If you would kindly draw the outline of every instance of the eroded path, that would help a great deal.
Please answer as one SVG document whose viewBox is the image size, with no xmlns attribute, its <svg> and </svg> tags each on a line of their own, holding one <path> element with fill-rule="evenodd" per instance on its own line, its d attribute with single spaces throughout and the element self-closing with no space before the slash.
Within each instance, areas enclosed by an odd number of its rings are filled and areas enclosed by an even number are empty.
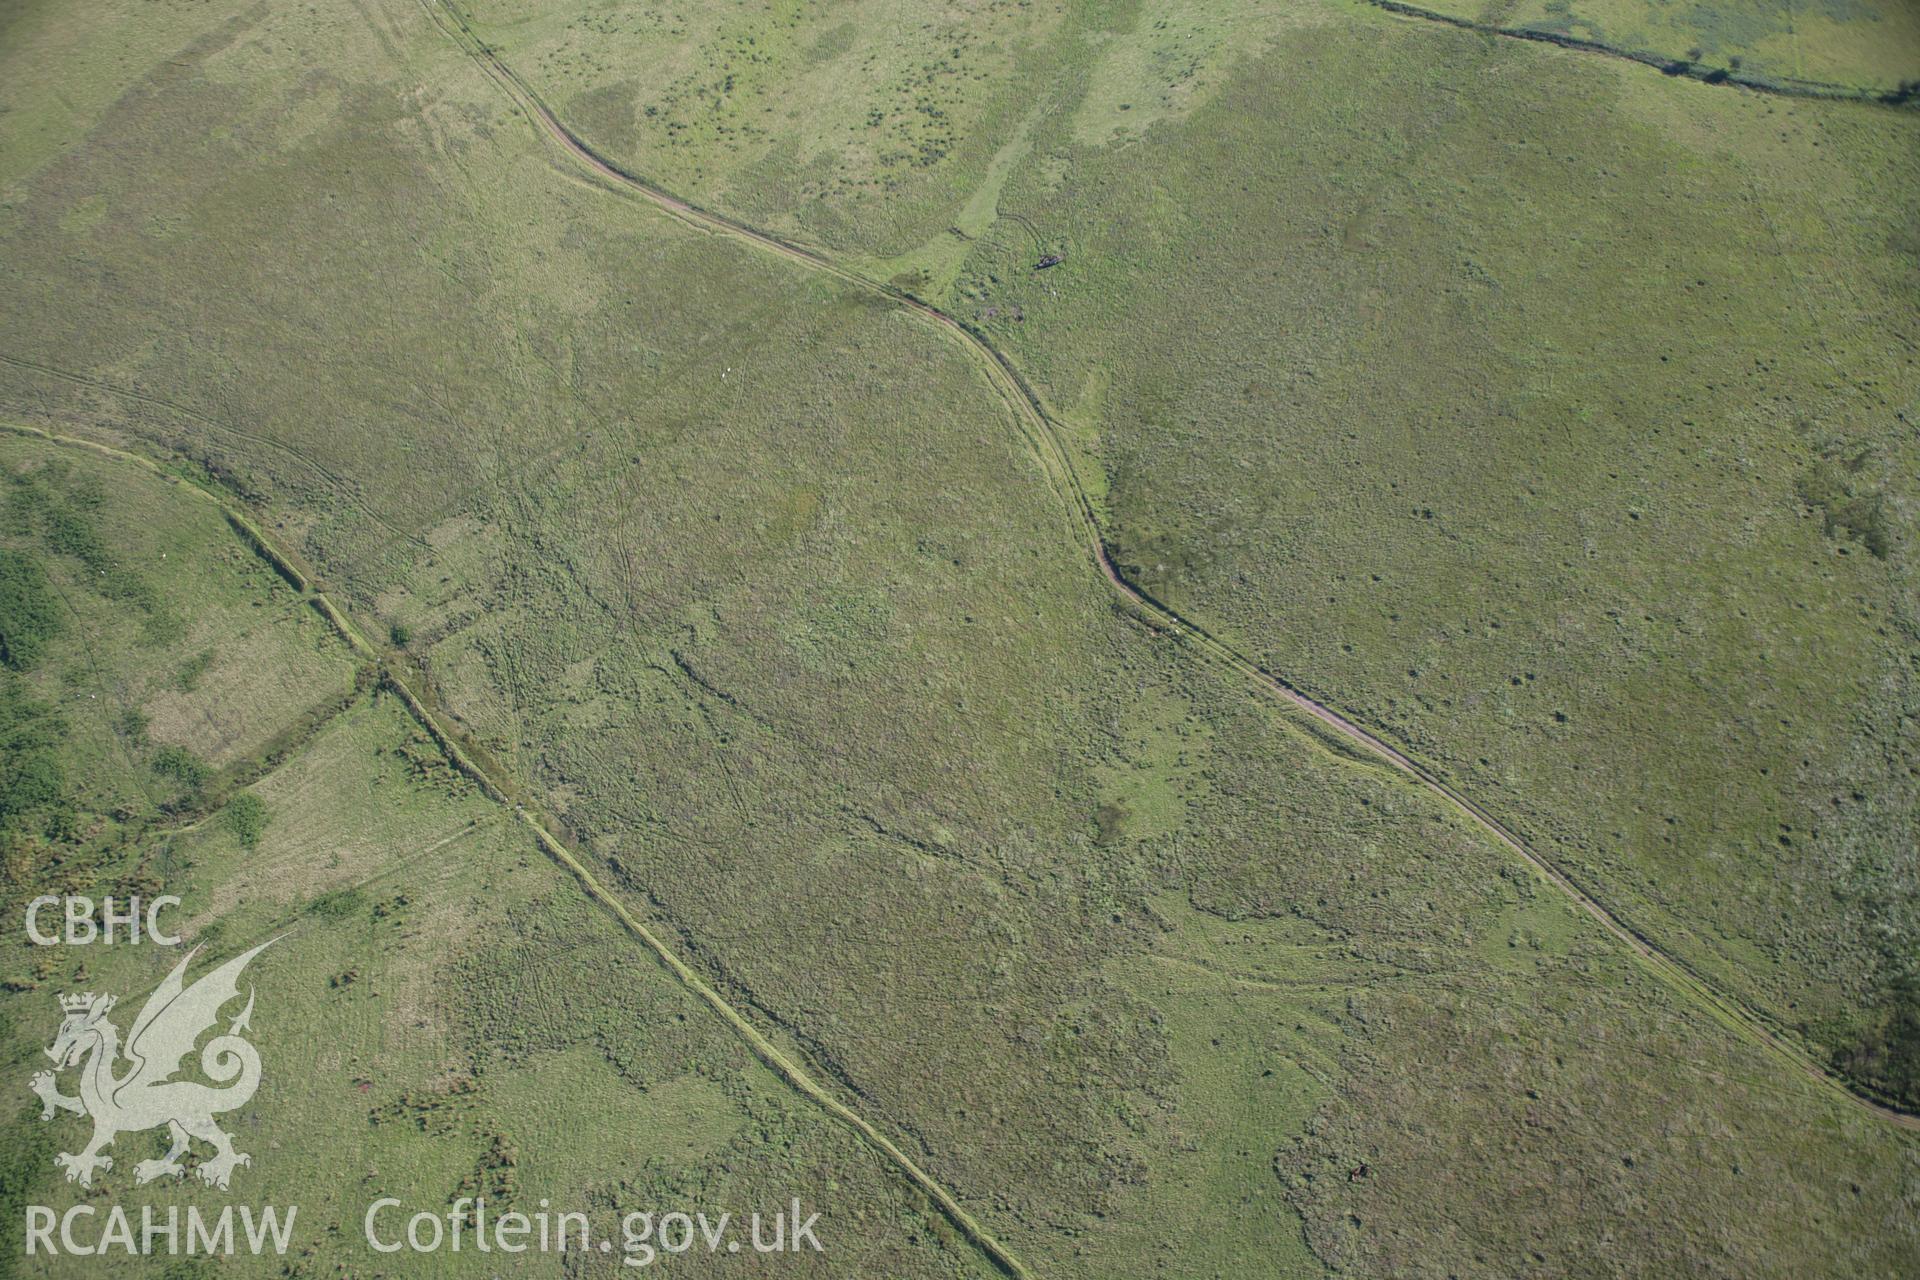
<svg viewBox="0 0 1920 1280">
<path fill-rule="evenodd" d="M 1037 392 L 1003 352 L 974 326 L 909 293 L 866 276 L 821 252 L 700 206 L 612 163 L 567 126 L 527 83 L 476 34 L 449 0 L 420 0 L 433 22 L 473 58 L 544 136 L 612 189 L 636 195 L 701 231 L 730 236 L 887 299 L 952 335 L 981 368 L 1006 404 L 1057 494 L 1067 505 L 1103 578 L 1146 622 L 1188 643 L 1199 655 L 1227 669 L 1350 748 L 1422 786 L 1528 866 L 1620 942 L 1646 970 L 1738 1036 L 1818 1083 L 1825 1091 L 1903 1130 L 1920 1132 L 1920 1117 L 1859 1093 L 1808 1048 L 1776 1030 L 1764 1014 L 1714 986 L 1688 963 L 1663 949 L 1481 805 L 1385 739 L 1309 695 L 1129 581 L 1114 563 L 1095 511 L 1055 422 Z"/>
</svg>

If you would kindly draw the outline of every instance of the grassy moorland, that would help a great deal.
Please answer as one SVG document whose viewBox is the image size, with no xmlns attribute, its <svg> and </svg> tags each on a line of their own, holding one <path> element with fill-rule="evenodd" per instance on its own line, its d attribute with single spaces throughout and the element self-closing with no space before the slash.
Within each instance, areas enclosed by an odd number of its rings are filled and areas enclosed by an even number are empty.
<svg viewBox="0 0 1920 1280">
<path fill-rule="evenodd" d="M 1397 65 L 1356 29 L 1334 27 L 1298 41 L 1191 126 L 1207 144 L 1068 153 L 1022 197 L 1053 195 L 1078 265 L 1036 279 L 1011 255 L 978 257 L 961 285 L 999 309 L 992 329 L 1037 375 L 1067 418 L 1098 432 L 1115 553 L 1150 591 L 1224 630 L 1267 665 L 1375 725 L 1503 812 L 1648 934 L 1891 1090 L 1910 1089 L 1877 1041 L 1912 987 L 1914 781 L 1909 465 L 1913 246 L 1873 215 L 1913 189 L 1914 119 L 1887 109 L 1799 104 L 1669 80 L 1628 66 L 1436 28 L 1399 29 Z M 1437 111 L 1411 105 L 1464 69 L 1474 72 L 1472 98 Z M 1338 81 L 1377 105 L 1356 117 L 1325 86 Z M 1145 202 L 1169 211 L 1151 224 L 1115 216 Z M 1532 87 L 1550 76 L 1556 92 L 1543 110 Z"/>
<path fill-rule="evenodd" d="M 955 1050 L 967 1037 L 920 1034 L 925 1064 L 961 1101 L 947 1117 L 921 1092 L 902 1107 L 955 1142 L 941 1171 L 1020 1156 L 1027 1144 L 997 1128 L 1035 1123 L 1076 1093 L 1103 1104 L 1052 1136 L 1096 1137 L 1122 1168 L 1091 1183 L 1093 1216 L 1067 1195 L 1092 1152 L 996 1184 L 1035 1198 L 1021 1251 L 1056 1273 L 1102 1275 L 1128 1264 L 1167 1274 L 1243 1273 L 1253 1257 L 1288 1275 L 1331 1264 L 1406 1271 L 1416 1259 L 1539 1256 L 1577 1271 L 1599 1234 L 1643 1197 L 1679 1201 L 1618 1250 L 1636 1266 L 1720 1266 L 1735 1274 L 1785 1259 L 1804 1271 L 1883 1268 L 1899 1255 L 1850 1214 L 1821 1234 L 1745 1217 L 1732 1241 L 1702 1225 L 1746 1195 L 1823 1207 L 1842 1185 L 1874 1207 L 1901 1193 L 1880 1132 L 1671 1004 L 1558 899 L 1507 868 L 1409 788 L 1308 747 L 1280 722 L 1167 652 L 1131 655 L 1131 689 L 1094 771 L 1102 804 L 1076 848 L 1110 882 L 1126 857 L 1155 860 L 1116 896 L 1099 964 L 1034 1059 L 1053 1076 L 1008 1095 L 1009 1081 Z M 293 1068 L 270 1082 L 240 1132 L 273 1136 L 256 1169 L 262 1201 L 295 1203 L 328 1229 L 304 1268 L 355 1267 L 358 1202 L 388 1191 L 439 1203 L 478 1186 L 502 1204 L 588 1202 L 609 1221 L 624 1207 L 681 1200 L 761 1205 L 792 1186 L 835 1206 L 831 1274 L 950 1274 L 980 1265 L 874 1158 L 773 1079 L 641 949 L 545 862 L 519 825 L 456 772 L 390 698 L 369 693 L 322 725 L 207 821 L 60 845 L 58 882 L 42 870 L 27 883 L 94 893 L 173 889 L 191 904 L 183 933 L 220 954 L 285 934 L 260 976 L 262 1054 Z M 44 952 L 15 947 L 9 962 L 15 1062 L 24 1070 L 50 994 L 76 986 L 140 991 L 172 957 L 151 951 Z M 991 1014 L 1029 1018 L 1045 1008 L 1021 967 L 1062 958 L 1058 901 L 1031 921 L 1003 894 L 990 898 Z M 824 961 L 811 968 L 823 1044 L 843 1044 L 857 1066 L 864 1036 L 833 1021 L 847 1001 L 886 1025 L 898 968 L 861 976 Z M 917 964 L 938 959 L 938 923 L 976 910 L 951 899 L 934 915 L 910 899 L 887 910 L 838 909 L 870 931 L 900 917 L 921 931 Z M 44 1166 L 50 1133 L 22 1115 L 17 1150 L 33 1202 L 68 1203 Z M 1606 1190 L 1588 1210 L 1555 1189 L 1548 1171 L 1572 1161 Z M 810 916 L 808 878 L 781 878 L 788 909 L 757 917 L 784 929 Z M 122 1170 L 108 1194 L 215 1206 L 205 1188 L 134 1193 Z M 1500 1205 L 1517 1194 L 1554 1226 L 1516 1232 Z M 206 510 L 180 487 L 123 478 L 196 515 Z M 174 545 L 223 554 L 236 539 L 215 526 Z M 1064 1220 L 1081 1242 L 1056 1258 L 1039 1223 Z M 866 948 L 829 934 L 812 953 L 844 964 Z M 946 1007 L 931 990 L 902 1014 L 922 1026 Z M 1723 1092 L 1743 1107 L 1739 1132 L 1719 1131 Z M 56 470 L 69 454 L 34 445 L 26 451 Z M 1209 1227 L 1180 1237 L 1160 1229 L 1175 1218 Z M 892 894 L 883 869 L 857 880 Z M 1198 849 L 1167 837 L 1205 830 Z M 251 798 L 259 817 L 229 820 Z M 1117 1102 L 1126 1127 L 1100 1119 Z"/>
<path fill-rule="evenodd" d="M 14 420 L 101 438 L 190 470 L 290 549 L 636 916 L 773 1042 L 902 1147 L 1035 1274 L 1896 1274 L 1911 1267 L 1912 1142 L 1725 1028 L 1637 965 L 1583 916 L 1422 791 L 1330 749 L 1116 609 L 1016 425 L 976 368 L 941 332 L 853 286 L 693 230 L 569 166 L 417 4 L 351 12 L 212 9 L 188 42 L 155 32 L 148 74 L 5 191 L 0 256 L 17 306 L 0 315 L 0 406 Z M 274 1122 L 284 1142 L 318 1144 L 351 1112 L 326 1089 L 391 1032 L 395 1082 L 479 1081 L 406 1137 L 372 1116 L 439 1101 L 402 1082 L 381 1102 L 333 1166 L 295 1187 L 316 1204 L 350 1206 L 360 1163 L 425 1199 L 451 1197 L 497 1141 L 546 1152 L 560 1193 L 615 1199 L 817 1188 L 842 1245 L 818 1274 L 980 1272 L 983 1260 L 886 1165 L 760 1070 L 708 1008 L 546 868 L 535 845 L 457 779 L 388 701 L 368 701 L 255 785 L 267 824 L 242 852 L 243 823 L 206 827 L 196 894 L 228 937 L 250 937 L 311 899 L 315 949 L 283 1059 L 321 1065 Z M 1278 57 L 1312 58 L 1292 79 L 1212 78 L 1139 131 L 1037 130 L 1032 159 L 981 170 L 1004 178 L 1007 209 L 1048 196 L 1071 266 L 1059 281 L 980 238 L 942 289 L 1003 290 L 1027 310 L 983 322 L 1111 460 L 1115 545 L 1141 567 L 1195 563 L 1234 526 L 1192 523 L 1195 486 L 1219 469 L 1218 502 L 1301 501 L 1278 451 L 1226 433 L 1159 472 L 1165 506 L 1138 469 L 1166 454 L 1137 412 L 1180 351 L 1202 351 L 1283 273 L 1282 244 L 1249 236 L 1247 257 L 1209 263 L 1199 206 L 1143 177 L 1164 135 L 1206 128 L 1219 147 L 1192 151 L 1194 189 L 1265 180 L 1274 156 L 1237 168 L 1232 120 L 1314 104 L 1359 129 L 1352 88 L 1366 27 L 1338 13 L 1304 22 Z M 1152 569 L 1154 586 L 1255 650 L 1270 643 L 1293 572 L 1224 579 Z M 1089 84 L 1103 49 L 1152 50 L 1160 36 L 1116 20 L 1112 41 L 1078 41 Z M 1674 921 L 1752 919 L 1668 881 Z M 593 1118 L 540 1103 L 538 1072 L 575 1083 Z M 349 1231 L 304 1264 L 313 1272 L 365 1266 Z M 1810 915 L 1807 954 L 1864 957 Z M 1221 285 L 1216 312 L 1170 312 L 1181 289 Z M 910 250 L 937 200 L 875 244 Z M 1095 251 L 1087 223 L 1108 216 L 1128 254 Z M 1304 196 L 1346 170 L 1278 170 Z M 1558 789 L 1537 802 L 1569 829 L 1583 813 Z M 1274 417 L 1205 418 L 1223 432 L 1279 429 Z M 1832 483 L 1861 492 L 1880 475 L 1842 461 Z M 1145 561 L 1142 521 L 1160 518 L 1168 554 Z M 378 912 L 392 890 L 419 938 Z M 1260 43 L 1216 41 L 1211 68 Z M 377 890 L 338 898 L 359 874 L 383 874 Z M 1279 350 L 1252 328 L 1242 355 Z"/>
<path fill-rule="evenodd" d="M 760 154 L 820 155 L 863 173 L 862 131 L 836 122 L 827 100 L 863 86 L 871 119 L 904 113 L 889 75 L 851 73 L 909 57 L 871 23 L 833 45 L 841 76 L 782 76 L 754 137 L 711 148 L 680 142 L 733 99 L 609 117 L 594 108 L 610 94 L 652 103 L 659 83 L 617 80 L 554 52 L 600 15 L 476 6 L 477 29 L 581 135 L 617 162 L 734 215 L 813 241 L 978 326 L 1036 380 L 1082 452 L 1114 552 L 1136 582 L 1288 678 L 1397 741 L 1511 822 L 1630 922 L 1883 1095 L 1912 1094 L 1914 905 L 1913 582 L 1905 556 L 1915 241 L 1901 211 L 1916 183 L 1914 115 L 1876 105 L 1797 101 L 1670 77 L 1631 63 L 1338 6 L 1302 2 L 1241 15 L 1167 3 L 1055 14 L 1016 82 L 1044 84 L 1018 121 L 979 120 L 960 149 L 885 199 L 893 221 L 863 215 L 865 195 L 821 186 L 768 199 Z M 1776 29 L 1822 57 L 1797 73 L 1876 89 L 1920 71 L 1920 47 L 1898 14 L 1842 7 L 1740 19 L 1691 8 L 1692 38 L 1756 71 Z M 733 21 L 717 6 L 653 32 L 646 66 L 723 60 Z M 823 17 L 759 15 L 803 44 Z M 960 66 L 992 83 L 992 64 L 978 51 Z"/>
<path fill-rule="evenodd" d="M 1268 44 L 1303 20 L 1292 6 L 1195 4 L 1190 0 L 1114 6 L 1014 3 L 954 6 L 863 3 L 829 6 L 685 5 L 670 13 L 647 6 L 547 5 L 482 0 L 457 6 L 483 38 L 533 84 L 565 120 L 614 159 L 672 190 L 696 196 L 754 224 L 871 259 L 917 290 L 950 273 L 971 243 L 985 237 L 1027 250 L 1038 232 L 1013 214 L 1039 213 L 998 199 L 1009 177 L 1066 137 L 1098 142 L 1138 137 L 1159 120 L 1182 118 L 1220 90 L 1235 59 Z"/>
</svg>

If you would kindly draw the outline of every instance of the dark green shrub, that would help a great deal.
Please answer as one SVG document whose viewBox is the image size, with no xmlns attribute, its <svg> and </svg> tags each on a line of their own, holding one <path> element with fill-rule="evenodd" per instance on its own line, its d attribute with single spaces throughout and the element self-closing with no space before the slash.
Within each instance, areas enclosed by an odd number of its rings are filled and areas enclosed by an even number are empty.
<svg viewBox="0 0 1920 1280">
<path fill-rule="evenodd" d="M 257 796 L 249 792 L 237 795 L 225 806 L 224 817 L 226 824 L 244 848 L 252 849 L 257 845 L 267 824 L 269 815 L 266 804 Z"/>
<path fill-rule="evenodd" d="M 169 745 L 157 752 L 153 760 L 153 768 L 162 775 L 171 778 L 186 788 L 196 790 L 204 785 L 209 775 L 209 770 L 205 763 L 182 747 Z"/>
<path fill-rule="evenodd" d="M 15 551 L 0 551 L 0 662 L 15 670 L 26 670 L 36 665 L 44 655 L 48 641 L 60 630 L 61 622 L 58 600 L 38 560 Z"/>
</svg>

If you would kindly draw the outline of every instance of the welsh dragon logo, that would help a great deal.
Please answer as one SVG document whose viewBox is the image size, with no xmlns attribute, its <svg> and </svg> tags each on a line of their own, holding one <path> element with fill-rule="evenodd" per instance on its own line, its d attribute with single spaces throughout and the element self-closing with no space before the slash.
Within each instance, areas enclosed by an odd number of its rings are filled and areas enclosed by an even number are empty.
<svg viewBox="0 0 1920 1280">
<path fill-rule="evenodd" d="M 200 1070 L 220 1087 L 174 1078 L 202 1035 L 216 1023 L 220 1009 L 239 995 L 239 975 L 271 941 L 249 950 L 186 987 L 182 977 L 200 947 L 189 952 L 152 994 L 135 1020 L 123 1051 L 118 1028 L 108 1018 L 115 997 L 88 993 L 60 997 L 64 1020 L 47 1055 L 60 1071 L 80 1066 L 79 1093 L 75 1098 L 60 1094 L 54 1070 L 35 1074 L 30 1088 L 43 1102 L 43 1121 L 64 1110 L 94 1119 L 92 1139 L 80 1154 L 60 1153 L 54 1159 L 69 1181 L 91 1187 L 95 1170 L 111 1170 L 113 1159 L 100 1153 L 120 1134 L 167 1126 L 171 1144 L 163 1158 L 139 1161 L 133 1172 L 141 1185 L 163 1176 L 182 1176 L 191 1138 L 215 1148 L 195 1171 L 207 1184 L 226 1190 L 234 1168 L 251 1163 L 251 1157 L 233 1150 L 233 1137 L 215 1124 L 214 1115 L 244 1106 L 254 1095 L 261 1077 L 260 1056 L 244 1038 L 254 1006 L 253 992 L 226 1032 L 208 1041 L 200 1053 Z M 124 1071 L 115 1070 L 123 1055 L 128 1064 Z"/>
</svg>

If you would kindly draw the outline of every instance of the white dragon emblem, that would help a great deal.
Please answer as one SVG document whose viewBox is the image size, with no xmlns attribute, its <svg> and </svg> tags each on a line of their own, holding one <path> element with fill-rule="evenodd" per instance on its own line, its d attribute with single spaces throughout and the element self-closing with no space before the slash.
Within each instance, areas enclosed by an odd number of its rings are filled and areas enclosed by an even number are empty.
<svg viewBox="0 0 1920 1280">
<path fill-rule="evenodd" d="M 107 1018 L 115 997 L 90 993 L 60 997 L 64 1020 L 47 1055 L 60 1071 L 81 1065 L 78 1098 L 60 1094 L 53 1070 L 35 1074 L 30 1087 L 43 1103 L 43 1121 L 61 1110 L 92 1117 L 95 1127 L 91 1141 L 79 1155 L 61 1153 L 54 1158 L 70 1182 L 91 1187 L 95 1170 L 111 1170 L 113 1159 L 100 1153 L 120 1134 L 167 1126 L 172 1145 L 163 1158 L 140 1161 L 134 1168 L 137 1183 L 186 1172 L 181 1160 L 194 1137 L 214 1147 L 214 1154 L 198 1165 L 197 1175 L 208 1184 L 226 1190 L 234 1167 L 252 1163 L 249 1156 L 234 1151 L 231 1136 L 220 1129 L 213 1116 L 243 1106 L 253 1097 L 262 1075 L 258 1053 L 242 1036 L 253 1012 L 253 993 L 226 1033 L 210 1040 L 200 1052 L 200 1069 L 221 1087 L 173 1078 L 203 1033 L 215 1024 L 220 1008 L 239 995 L 238 980 L 245 967 L 275 939 L 251 949 L 184 988 L 183 976 L 198 947 L 181 960 L 150 997 L 135 1020 L 124 1051 L 130 1067 L 117 1076 L 115 1067 L 122 1054 L 119 1029 Z"/>
</svg>

